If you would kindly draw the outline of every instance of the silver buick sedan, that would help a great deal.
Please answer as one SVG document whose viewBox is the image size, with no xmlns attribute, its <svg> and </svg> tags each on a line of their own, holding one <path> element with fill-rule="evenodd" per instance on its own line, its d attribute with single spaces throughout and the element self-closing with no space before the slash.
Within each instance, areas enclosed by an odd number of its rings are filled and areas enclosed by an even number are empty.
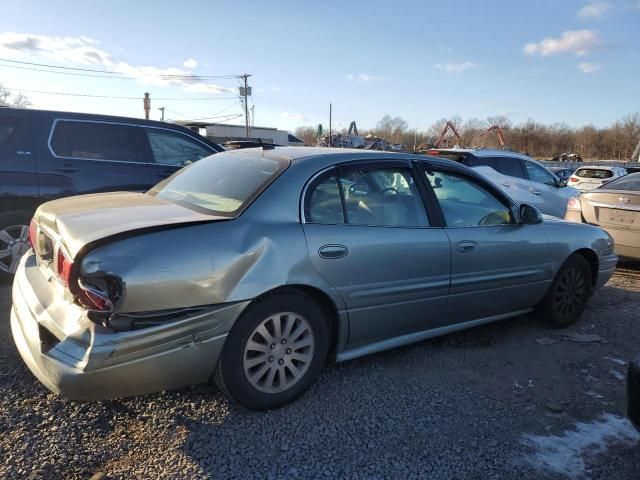
<svg viewBox="0 0 640 480">
<path fill-rule="evenodd" d="M 220 153 L 192 164 L 147 192 L 86 195 L 54 201 L 40 206 L 30 226 L 31 249 L 23 257 L 13 284 L 12 333 L 19 352 L 34 375 L 52 391 L 77 400 L 106 399 L 158 391 L 214 380 L 229 397 L 252 409 L 271 409 L 292 401 L 309 387 L 329 359 L 343 361 L 427 338 L 534 311 L 554 327 L 565 327 L 578 320 L 592 292 L 608 280 L 617 262 L 611 237 L 598 227 L 543 218 L 533 206 L 515 204 L 499 188 L 469 168 L 445 159 L 353 149 L 265 148 Z"/>
</svg>

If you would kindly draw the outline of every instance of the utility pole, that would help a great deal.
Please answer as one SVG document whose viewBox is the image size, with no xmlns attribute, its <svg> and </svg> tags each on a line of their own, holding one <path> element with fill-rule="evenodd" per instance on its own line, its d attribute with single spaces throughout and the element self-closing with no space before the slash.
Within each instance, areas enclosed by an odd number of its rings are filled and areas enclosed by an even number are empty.
<svg viewBox="0 0 640 480">
<path fill-rule="evenodd" d="M 332 145 L 332 103 L 330 103 L 329 114 L 329 147 L 333 146 Z"/>
<path fill-rule="evenodd" d="M 164 122 L 165 107 L 160 107 L 159 109 L 161 112 L 161 122 Z"/>
<path fill-rule="evenodd" d="M 145 119 L 148 120 L 149 118 L 149 114 L 151 106 L 150 99 L 150 95 L 147 91 L 144 94 L 143 106 L 145 113 Z"/>
<path fill-rule="evenodd" d="M 241 88 L 241 94 L 244 98 L 245 119 L 246 135 L 247 139 L 249 136 L 249 121 L 248 102 L 249 88 L 247 82 L 248 78 L 252 76 L 248 74 L 244 74 L 240 76 L 244 81 L 244 89 Z"/>
</svg>

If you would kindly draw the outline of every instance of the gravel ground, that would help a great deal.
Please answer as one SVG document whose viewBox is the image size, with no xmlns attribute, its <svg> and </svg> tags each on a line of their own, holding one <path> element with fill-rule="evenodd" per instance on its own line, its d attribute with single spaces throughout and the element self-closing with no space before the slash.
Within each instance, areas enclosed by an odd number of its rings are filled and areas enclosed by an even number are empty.
<svg viewBox="0 0 640 480">
<path fill-rule="evenodd" d="M 595 295 L 579 324 L 565 331 L 552 331 L 527 316 L 469 330 L 327 368 L 313 388 L 294 404 L 273 412 L 255 413 L 229 403 L 214 387 L 205 386 L 117 401 L 90 403 L 70 402 L 47 392 L 24 367 L 11 341 L 9 325 L 10 288 L 0 286 L 0 478 L 86 479 L 99 472 L 116 479 L 145 478 L 435 478 L 477 479 L 506 478 L 564 479 L 569 478 L 640 479 L 640 436 L 625 419 L 624 364 L 640 350 L 640 264 L 621 267 L 606 287 Z"/>
</svg>

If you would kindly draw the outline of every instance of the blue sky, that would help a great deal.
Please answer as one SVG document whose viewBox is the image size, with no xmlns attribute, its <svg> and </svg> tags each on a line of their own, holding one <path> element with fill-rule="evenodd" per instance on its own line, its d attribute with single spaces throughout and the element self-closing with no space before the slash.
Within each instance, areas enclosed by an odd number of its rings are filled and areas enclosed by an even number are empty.
<svg viewBox="0 0 640 480">
<path fill-rule="evenodd" d="M 361 129 L 371 127 L 385 114 L 402 116 L 413 127 L 424 129 L 437 119 L 458 114 L 464 118 L 506 115 L 515 123 L 531 118 L 543 122 L 565 122 L 575 126 L 590 123 L 602 126 L 640 108 L 640 0 L 416 1 L 233 2 L 115 1 L 68 0 L 61 2 L 27 0 L 4 2 L 0 38 L 0 58 L 65 66 L 123 72 L 133 80 L 85 77 L 9 68 L 9 63 L 0 60 L 0 82 L 9 88 L 113 96 L 141 97 L 146 90 L 152 94 L 152 119 L 161 116 L 157 108 L 165 105 L 167 118 L 182 119 L 241 113 L 234 79 L 212 79 L 194 84 L 161 81 L 154 73 L 217 75 L 251 73 L 256 125 L 289 128 L 328 122 L 328 103 L 333 102 L 336 127 L 356 120 Z M 143 116 L 142 101 L 59 96 L 27 92 L 36 107 L 136 116 Z M 203 99 L 164 102 L 153 98 Z"/>
</svg>

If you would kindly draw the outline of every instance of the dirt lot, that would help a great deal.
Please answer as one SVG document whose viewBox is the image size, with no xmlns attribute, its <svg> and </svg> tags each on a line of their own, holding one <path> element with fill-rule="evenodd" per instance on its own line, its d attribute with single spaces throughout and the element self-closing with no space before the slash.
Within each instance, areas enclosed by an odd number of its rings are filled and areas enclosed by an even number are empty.
<svg viewBox="0 0 640 480">
<path fill-rule="evenodd" d="M 640 352 L 640 264 L 627 264 L 620 268 L 607 286 L 595 295 L 579 324 L 565 331 L 553 331 L 527 316 L 455 334 L 326 368 L 319 382 L 296 403 L 273 412 L 253 413 L 231 404 L 210 385 L 125 400 L 85 404 L 67 401 L 48 393 L 24 367 L 15 350 L 9 331 L 10 289 L 3 285 L 0 292 L 0 478 L 87 478 L 100 471 L 112 478 L 428 478 L 562 478 L 640 479 L 640 436 L 625 419 L 624 374 L 627 360 Z"/>
</svg>

